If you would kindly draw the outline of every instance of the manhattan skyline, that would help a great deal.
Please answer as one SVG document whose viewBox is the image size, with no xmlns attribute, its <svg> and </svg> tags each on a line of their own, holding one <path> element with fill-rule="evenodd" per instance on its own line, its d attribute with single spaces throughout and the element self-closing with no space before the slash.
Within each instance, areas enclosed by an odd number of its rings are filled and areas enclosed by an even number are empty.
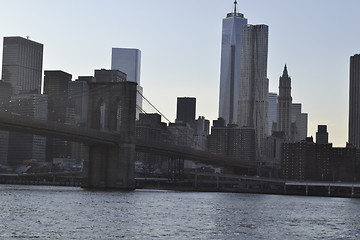
<svg viewBox="0 0 360 240">
<path fill-rule="evenodd" d="M 176 97 L 197 97 L 197 116 L 201 115 L 212 121 L 218 117 L 218 100 L 220 76 L 221 26 L 222 20 L 233 8 L 233 0 L 212 2 L 200 0 L 195 2 L 188 0 L 175 3 L 161 0 L 155 2 L 122 0 L 118 1 L 63 1 L 59 2 L 14 0 L 2 4 L 4 12 L 0 17 L 0 25 L 1 45 L 4 36 L 28 36 L 32 40 L 44 44 L 44 59 L 43 70 L 62 70 L 72 74 L 74 80 L 80 75 L 92 75 L 95 69 L 104 68 L 111 69 L 111 48 L 136 48 L 142 50 L 141 81 L 145 95 L 169 120 L 176 120 Z M 349 91 L 349 57 L 360 52 L 360 32 L 353 27 L 360 19 L 356 12 L 360 4 L 353 0 L 345 4 L 339 1 L 330 2 L 322 0 L 314 2 L 307 0 L 296 3 L 283 0 L 273 3 L 263 0 L 255 1 L 238 1 L 238 10 L 253 24 L 265 24 L 269 26 L 268 76 L 270 92 L 278 92 L 278 78 L 282 73 L 284 64 L 287 64 L 292 82 L 293 103 L 302 103 L 303 111 L 309 113 L 309 136 L 315 136 L 317 125 L 328 124 L 329 140 L 336 146 L 344 146 L 347 139 Z"/>
</svg>

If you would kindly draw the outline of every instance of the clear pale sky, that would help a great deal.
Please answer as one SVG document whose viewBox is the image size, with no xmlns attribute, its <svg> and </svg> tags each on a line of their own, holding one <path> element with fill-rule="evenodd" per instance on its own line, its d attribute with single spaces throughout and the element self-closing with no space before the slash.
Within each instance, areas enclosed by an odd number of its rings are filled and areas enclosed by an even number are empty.
<svg viewBox="0 0 360 240">
<path fill-rule="evenodd" d="M 172 121 L 176 116 L 176 98 L 180 96 L 197 97 L 197 116 L 204 116 L 211 121 L 217 118 L 219 82 L 221 31 L 222 18 L 233 9 L 233 0 L 183 0 L 179 1 L 159 0 L 63 0 L 59 1 L 41 0 L 1 0 L 0 29 L 1 45 L 3 36 L 29 36 L 33 40 L 44 44 L 44 70 L 62 70 L 72 74 L 74 80 L 80 75 L 93 75 L 94 69 L 110 68 L 111 54 L 111 47 L 137 48 L 142 51 L 141 85 L 144 89 L 144 95 L 162 112 Z M 347 139 L 348 111 L 349 57 L 360 52 L 360 13 L 360 0 L 355 0 L 238 0 L 238 8 L 245 16 L 250 24 L 269 24 L 269 43 L 268 76 L 270 80 L 270 91 L 278 93 L 278 80 L 286 63 L 292 80 L 292 90 L 293 102 L 302 102 L 303 111 L 309 114 L 309 136 L 315 136 L 317 124 L 327 124 L 331 142 L 336 146 L 345 146 Z M 2 57 L 2 46 L 0 52 Z"/>
</svg>

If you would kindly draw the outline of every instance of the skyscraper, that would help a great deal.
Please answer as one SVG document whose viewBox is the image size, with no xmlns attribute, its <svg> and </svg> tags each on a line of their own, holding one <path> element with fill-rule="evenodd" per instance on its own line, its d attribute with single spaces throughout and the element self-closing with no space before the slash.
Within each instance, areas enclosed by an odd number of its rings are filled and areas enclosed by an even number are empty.
<svg viewBox="0 0 360 240">
<path fill-rule="evenodd" d="M 301 119 L 298 119 L 296 123 L 298 131 L 298 138 L 299 140 L 303 140 L 306 139 L 308 130 L 308 113 L 301 113 L 300 118 Z"/>
<path fill-rule="evenodd" d="M 302 104 L 300 103 L 292 103 L 291 106 L 291 116 L 292 114 L 291 121 L 291 134 L 290 139 L 292 142 L 301 141 L 305 140 L 307 136 L 308 114 L 307 113 L 303 113 L 302 110 Z"/>
<path fill-rule="evenodd" d="M 13 94 L 26 93 L 40 93 L 41 91 L 42 70 L 43 54 L 43 45 L 39 43 L 20 37 L 4 37 L 3 48 L 2 78 L 3 81 L 11 84 L 13 92 Z"/>
<path fill-rule="evenodd" d="M 282 76 L 279 79 L 279 89 L 278 104 L 277 125 L 277 130 L 285 133 L 285 136 L 286 140 L 289 140 L 291 136 L 292 111 L 292 107 L 291 86 L 291 79 L 288 74 L 287 67 L 286 65 L 285 65 Z"/>
<path fill-rule="evenodd" d="M 177 100 L 177 107 L 176 122 L 180 121 L 186 123 L 193 124 L 195 120 L 196 108 L 196 98 L 190 97 L 178 97 Z"/>
<path fill-rule="evenodd" d="M 272 131 L 276 131 L 276 129 L 273 129 L 273 125 L 277 122 L 277 102 L 278 94 L 276 93 L 272 93 L 272 92 L 268 94 L 268 131 L 269 129 L 268 133 L 269 137 L 272 133 Z"/>
<path fill-rule="evenodd" d="M 349 96 L 349 116 L 348 137 L 348 142 L 357 148 L 360 148 L 360 55 L 356 54 L 350 57 L 350 73 Z"/>
<path fill-rule="evenodd" d="M 239 127 L 248 127 L 255 128 L 255 132 L 257 148 L 257 157 L 260 153 L 260 150 L 263 146 L 263 141 L 266 137 L 268 133 L 268 115 L 267 117 L 268 109 L 268 91 L 267 66 L 268 44 L 268 26 L 264 25 L 247 25 L 243 27 L 245 32 L 244 37 L 243 54 L 242 58 L 244 63 L 241 67 L 241 76 L 239 102 L 238 123 Z"/>
<path fill-rule="evenodd" d="M 119 48 L 112 48 L 112 52 L 111 69 L 115 70 L 113 69 L 119 70 L 127 74 L 127 81 L 135 82 L 139 84 L 140 86 L 140 72 L 141 56 L 141 52 L 139 49 Z"/>
<path fill-rule="evenodd" d="M 138 94 L 137 92 L 137 96 L 136 105 L 137 103 L 136 117 L 138 120 L 142 107 L 142 99 L 143 89 L 140 85 L 140 78 L 141 56 L 141 52 L 139 49 L 119 48 L 112 48 L 111 69 L 114 70 L 119 70 L 123 72 L 127 75 L 127 81 L 135 82 L 138 84 L 137 88 Z"/>
<path fill-rule="evenodd" d="M 244 26 L 247 25 L 247 20 L 243 14 L 237 12 L 235 3 L 234 12 L 228 13 L 226 18 L 222 21 L 222 36 L 221 59 L 220 85 L 219 106 L 219 117 L 223 118 L 228 123 L 232 124 L 237 123 L 239 93 L 241 78 L 242 54 L 242 49 L 244 38 Z"/>
<path fill-rule="evenodd" d="M 235 0 L 234 5 L 234 11 L 228 14 L 223 21 L 221 59 L 219 110 L 219 117 L 223 118 L 228 124 L 237 124 L 240 128 L 245 127 L 255 128 L 257 156 L 259 157 L 263 143 L 263 139 L 268 135 L 268 121 L 267 112 L 268 90 L 267 67 L 268 43 L 268 25 L 253 25 L 247 24 L 247 20 L 242 14 L 237 12 L 237 3 Z"/>
</svg>

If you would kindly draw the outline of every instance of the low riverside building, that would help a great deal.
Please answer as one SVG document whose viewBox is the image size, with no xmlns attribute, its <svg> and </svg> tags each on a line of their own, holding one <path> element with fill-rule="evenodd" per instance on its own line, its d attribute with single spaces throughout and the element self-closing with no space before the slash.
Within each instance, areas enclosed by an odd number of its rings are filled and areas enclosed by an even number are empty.
<svg viewBox="0 0 360 240">
<path fill-rule="evenodd" d="M 360 181 L 360 165 L 358 156 L 360 151 L 350 146 L 343 148 L 333 148 L 331 143 L 325 144 L 320 144 L 314 143 L 312 137 L 304 141 L 292 143 L 287 142 L 282 144 L 281 159 L 281 169 L 282 177 L 287 180 L 298 180 L 303 181 L 307 180 L 316 181 L 348 181 L 353 182 Z"/>
</svg>

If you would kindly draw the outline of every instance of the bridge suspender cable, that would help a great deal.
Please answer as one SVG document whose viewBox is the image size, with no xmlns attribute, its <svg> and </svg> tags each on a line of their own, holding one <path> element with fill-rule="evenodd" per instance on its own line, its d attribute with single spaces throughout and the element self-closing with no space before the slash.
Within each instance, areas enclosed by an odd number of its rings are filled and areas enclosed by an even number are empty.
<svg viewBox="0 0 360 240">
<path fill-rule="evenodd" d="M 163 114 L 148 100 L 144 95 L 143 97 L 143 94 L 138 91 L 137 91 L 143 99 L 145 99 L 146 102 L 150 104 L 150 106 L 151 106 L 163 117 L 170 123 L 172 122 Z"/>
<path fill-rule="evenodd" d="M 152 107 L 163 117 L 169 122 L 167 123 L 171 123 L 171 121 L 155 107 L 141 92 L 137 91 L 140 96 Z M 202 149 L 207 149 L 202 146 L 201 146 L 191 137 L 181 129 L 177 127 L 175 128 L 180 132 L 194 144 Z M 144 113 L 146 113 L 142 108 L 137 105 L 137 108 Z"/>
</svg>

